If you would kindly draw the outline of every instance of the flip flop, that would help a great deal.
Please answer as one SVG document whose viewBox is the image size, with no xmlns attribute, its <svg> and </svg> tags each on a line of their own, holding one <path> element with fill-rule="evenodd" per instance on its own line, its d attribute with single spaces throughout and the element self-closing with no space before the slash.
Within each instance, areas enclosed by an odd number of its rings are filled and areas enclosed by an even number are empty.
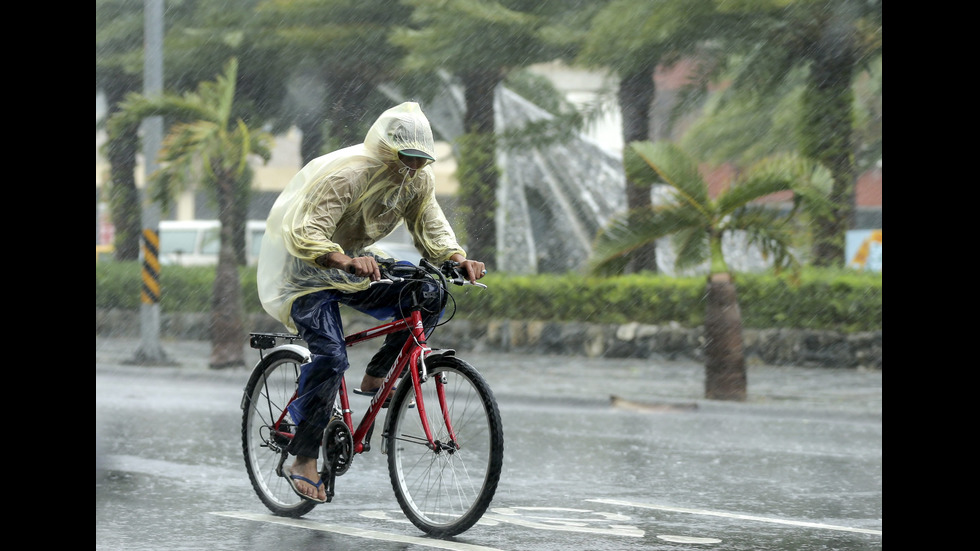
<svg viewBox="0 0 980 551">
<path fill-rule="evenodd" d="M 311 480 L 303 476 L 294 474 L 290 474 L 285 477 L 294 492 L 300 497 L 307 500 L 322 504 L 327 502 L 326 499 L 321 500 L 305 494 L 300 491 L 296 485 L 295 480 L 301 480 L 313 486 L 318 490 L 323 484 L 323 479 L 315 483 Z"/>
</svg>

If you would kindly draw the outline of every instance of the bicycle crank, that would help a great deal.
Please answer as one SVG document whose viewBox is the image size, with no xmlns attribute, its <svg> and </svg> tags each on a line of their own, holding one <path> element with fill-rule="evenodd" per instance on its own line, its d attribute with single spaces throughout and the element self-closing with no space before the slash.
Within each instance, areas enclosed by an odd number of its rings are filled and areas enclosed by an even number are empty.
<svg viewBox="0 0 980 551">
<path fill-rule="evenodd" d="M 352 434 L 344 421 L 339 418 L 333 418 L 324 430 L 322 446 L 322 455 L 324 459 L 324 467 L 328 466 L 332 476 L 340 476 L 347 472 L 353 459 L 353 443 Z"/>
</svg>

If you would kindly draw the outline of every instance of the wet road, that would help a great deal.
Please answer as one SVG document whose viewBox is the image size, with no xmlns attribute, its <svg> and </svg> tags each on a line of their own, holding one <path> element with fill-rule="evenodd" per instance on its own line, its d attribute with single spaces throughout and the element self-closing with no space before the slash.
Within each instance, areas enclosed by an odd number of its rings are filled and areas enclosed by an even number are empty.
<svg viewBox="0 0 980 551">
<path fill-rule="evenodd" d="M 209 346 L 206 342 L 163 342 L 164 351 L 180 365 L 169 367 L 136 367 L 124 364 L 138 349 L 138 340 L 97 338 L 96 413 L 97 486 L 96 550 L 427 550 L 682 550 L 882 549 L 882 372 L 750 366 L 748 402 L 739 403 L 702 400 L 704 367 L 695 363 L 464 353 L 459 355 L 480 368 L 498 396 L 505 427 L 505 465 L 492 507 L 478 525 L 451 541 L 428 539 L 404 519 L 389 485 L 385 457 L 376 450 L 356 457 L 349 472 L 337 480 L 337 497 L 298 520 L 270 516 L 249 485 L 241 454 L 239 405 L 248 370 L 213 371 L 206 368 Z M 359 380 L 370 350 L 354 350 L 350 380 Z"/>
</svg>

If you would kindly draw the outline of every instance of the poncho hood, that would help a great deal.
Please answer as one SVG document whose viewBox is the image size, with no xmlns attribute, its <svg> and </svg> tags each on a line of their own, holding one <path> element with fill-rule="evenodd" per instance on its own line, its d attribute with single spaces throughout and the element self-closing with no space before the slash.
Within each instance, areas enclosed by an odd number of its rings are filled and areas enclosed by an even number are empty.
<svg viewBox="0 0 980 551">
<path fill-rule="evenodd" d="M 364 146 L 367 151 L 383 162 L 390 163 L 397 161 L 398 157 L 398 151 L 406 149 L 414 149 L 419 150 L 434 158 L 435 149 L 432 131 L 428 120 L 417 102 L 406 102 L 389 109 L 381 114 L 369 130 L 364 141 Z"/>
</svg>

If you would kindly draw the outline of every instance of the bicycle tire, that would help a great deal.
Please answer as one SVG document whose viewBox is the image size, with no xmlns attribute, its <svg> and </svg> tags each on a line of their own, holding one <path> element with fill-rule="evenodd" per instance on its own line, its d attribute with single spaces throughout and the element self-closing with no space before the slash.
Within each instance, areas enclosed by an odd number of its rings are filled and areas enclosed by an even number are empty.
<svg viewBox="0 0 980 551">
<path fill-rule="evenodd" d="M 446 404 L 459 447 L 456 451 L 446 447 L 434 452 L 425 440 L 418 409 L 411 407 L 415 396 L 408 376 L 398 388 L 389 409 L 385 432 L 390 480 L 399 505 L 406 516 L 417 528 L 434 537 L 445 537 L 459 534 L 471 528 L 483 515 L 493 499 L 501 474 L 504 444 L 503 427 L 498 406 L 488 383 L 473 366 L 453 356 L 438 356 L 425 361 L 430 379 L 422 384 L 422 398 L 428 423 L 435 439 L 442 443 L 449 442 L 448 430 L 443 419 L 435 383 L 436 377 L 445 377 Z"/>
<path fill-rule="evenodd" d="M 286 451 L 287 439 L 273 434 L 272 427 L 296 389 L 301 366 L 305 359 L 299 352 L 292 350 L 278 350 L 266 355 L 255 367 L 245 388 L 243 401 L 242 446 L 246 469 L 252 486 L 262 503 L 275 515 L 295 518 L 303 516 L 314 508 L 316 504 L 301 498 L 294 492 L 285 478 L 280 476 L 277 471 Z M 287 414 L 283 422 L 294 428 L 291 417 Z"/>
</svg>

